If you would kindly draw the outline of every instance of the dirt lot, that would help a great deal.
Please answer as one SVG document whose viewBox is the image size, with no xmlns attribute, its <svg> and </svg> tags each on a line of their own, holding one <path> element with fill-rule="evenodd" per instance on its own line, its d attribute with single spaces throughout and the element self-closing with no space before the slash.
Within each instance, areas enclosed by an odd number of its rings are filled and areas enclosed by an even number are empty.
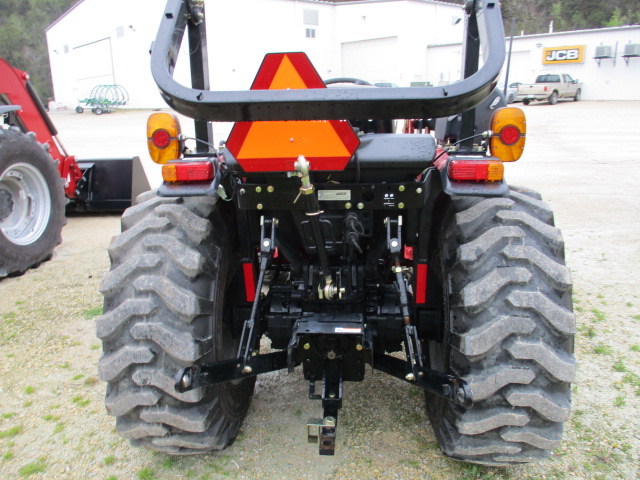
<svg viewBox="0 0 640 480">
<path fill-rule="evenodd" d="M 95 479 L 162 479 L 273 478 L 514 479 L 631 479 L 640 476 L 640 164 L 640 102 L 563 102 L 555 106 L 533 105 L 524 108 L 528 118 L 529 136 L 524 158 L 507 168 L 508 181 L 539 190 L 554 209 L 566 242 L 567 263 L 572 268 L 578 329 L 575 349 L 580 368 L 573 389 L 573 413 L 565 431 L 565 440 L 551 459 L 541 464 L 498 469 L 465 465 L 442 458 L 424 411 L 422 396 L 417 389 L 383 375 L 369 375 L 363 383 L 346 385 L 336 457 L 317 457 L 317 446 L 306 443 L 304 425 L 308 418 L 320 415 L 320 404 L 306 399 L 306 385 L 300 375 L 272 374 L 259 378 L 251 409 L 236 444 L 219 454 L 179 459 L 135 449 L 115 433 L 113 420 L 103 408 L 104 385 L 96 379 L 100 345 L 96 338 L 94 320 L 101 310 L 100 280 L 109 267 L 106 249 L 111 237 L 119 232 L 119 218 L 109 215 L 71 217 L 53 259 L 23 276 L 0 280 L 0 478 Z M 68 150 L 82 158 L 145 155 L 144 112 L 119 112 L 103 116 L 57 112 L 52 117 Z"/>
</svg>

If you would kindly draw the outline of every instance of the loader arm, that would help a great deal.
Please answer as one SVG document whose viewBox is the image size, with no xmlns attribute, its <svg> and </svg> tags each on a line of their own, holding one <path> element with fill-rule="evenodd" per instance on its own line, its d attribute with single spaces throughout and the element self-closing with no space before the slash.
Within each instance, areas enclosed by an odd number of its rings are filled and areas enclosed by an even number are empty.
<svg viewBox="0 0 640 480">
<path fill-rule="evenodd" d="M 47 146 L 49 153 L 54 160 L 58 161 L 58 169 L 61 177 L 65 179 L 65 195 L 69 198 L 75 198 L 76 185 L 82 176 L 82 172 L 77 163 L 74 156 L 68 155 L 59 139 L 57 138 L 58 132 L 29 81 L 29 75 L 25 72 L 13 67 L 0 57 L 0 103 L 20 107 L 12 112 L 13 119 L 24 132 L 34 132 L 39 142 Z"/>
</svg>

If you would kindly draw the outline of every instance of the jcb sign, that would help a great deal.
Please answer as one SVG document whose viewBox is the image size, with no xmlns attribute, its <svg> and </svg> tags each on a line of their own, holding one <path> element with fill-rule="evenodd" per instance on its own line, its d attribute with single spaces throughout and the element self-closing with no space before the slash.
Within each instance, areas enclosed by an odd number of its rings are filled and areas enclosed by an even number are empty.
<svg viewBox="0 0 640 480">
<path fill-rule="evenodd" d="M 584 59 L 584 46 L 569 46 L 567 47 L 555 47 L 545 48 L 543 52 L 543 64 L 573 63 L 583 63 Z"/>
</svg>

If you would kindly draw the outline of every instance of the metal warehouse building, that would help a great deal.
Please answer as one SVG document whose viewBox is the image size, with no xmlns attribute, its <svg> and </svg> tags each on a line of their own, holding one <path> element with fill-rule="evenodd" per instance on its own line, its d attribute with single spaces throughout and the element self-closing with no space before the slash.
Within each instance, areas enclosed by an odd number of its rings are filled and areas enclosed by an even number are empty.
<svg viewBox="0 0 640 480">
<path fill-rule="evenodd" d="M 212 88 L 218 90 L 248 89 L 264 55 L 269 52 L 305 51 L 323 78 L 346 76 L 362 78 L 373 82 L 384 81 L 406 86 L 416 82 L 429 82 L 435 85 L 454 82 L 460 78 L 462 23 L 463 12 L 460 5 L 428 0 L 362 0 L 358 1 L 282 0 L 207 0 L 208 40 Z M 46 30 L 56 103 L 73 108 L 97 85 L 120 84 L 129 92 L 129 107 L 152 108 L 165 106 L 150 75 L 149 51 L 165 6 L 164 0 L 81 0 Z M 522 36 L 514 38 L 510 81 L 531 82 L 541 71 L 566 72 L 584 82 L 583 98 L 595 100 L 640 100 L 640 91 L 635 84 L 640 76 L 640 26 Z M 179 63 L 176 75 L 187 84 L 186 66 Z"/>
</svg>

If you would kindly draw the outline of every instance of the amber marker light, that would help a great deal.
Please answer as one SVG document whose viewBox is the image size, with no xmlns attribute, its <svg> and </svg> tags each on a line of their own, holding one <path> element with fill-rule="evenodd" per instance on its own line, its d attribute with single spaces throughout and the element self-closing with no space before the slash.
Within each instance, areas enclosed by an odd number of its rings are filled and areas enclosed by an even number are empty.
<svg viewBox="0 0 640 480">
<path fill-rule="evenodd" d="M 520 109 L 515 107 L 505 107 L 497 110 L 493 115 L 491 122 L 491 126 L 492 134 L 490 142 L 490 146 L 491 154 L 504 162 L 510 162 L 518 160 L 522 155 L 524 149 L 526 137 L 526 120 L 524 112 Z"/>
<path fill-rule="evenodd" d="M 179 138 L 181 131 L 180 124 L 176 116 L 169 113 L 161 112 L 150 115 L 147 122 L 147 141 L 149 153 L 151 158 L 155 163 L 164 164 L 169 161 L 180 158 L 181 154 L 181 142 Z"/>
</svg>

